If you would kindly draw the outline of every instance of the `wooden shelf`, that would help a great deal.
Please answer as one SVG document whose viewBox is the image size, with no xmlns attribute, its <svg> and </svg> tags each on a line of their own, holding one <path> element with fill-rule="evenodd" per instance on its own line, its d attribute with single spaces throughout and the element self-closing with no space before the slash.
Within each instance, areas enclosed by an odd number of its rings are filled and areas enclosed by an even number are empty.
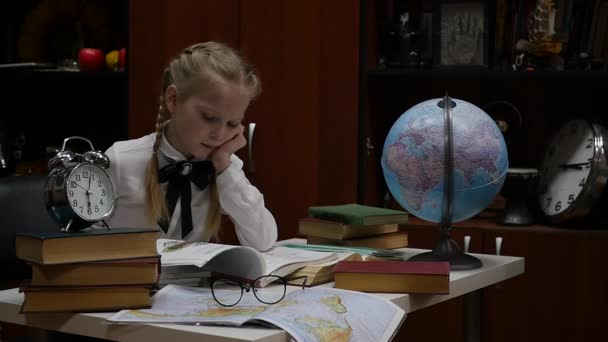
<svg viewBox="0 0 608 342">
<path fill-rule="evenodd" d="M 95 72 L 73 71 L 58 69 L 5 69 L 0 71 L 0 76 L 5 77 L 9 77 L 45 79 L 60 79 L 68 81 L 77 80 L 77 81 L 84 80 L 84 81 L 91 80 L 106 80 L 127 81 L 127 72 L 123 71 L 105 71 Z"/>
<path fill-rule="evenodd" d="M 604 228 L 591 228 L 584 227 L 584 223 L 577 224 L 573 224 L 566 226 L 556 226 L 541 224 L 536 224 L 528 226 L 517 226 L 501 225 L 496 223 L 496 216 L 495 212 L 485 212 L 474 218 L 453 224 L 453 228 L 471 229 L 475 229 L 495 231 L 499 230 L 504 231 L 534 233 L 547 233 L 584 235 L 591 234 L 595 236 L 599 235 L 604 236 L 608 236 L 608 227 Z M 408 224 L 402 225 L 403 228 L 425 228 L 438 227 L 437 223 L 426 221 L 410 215 Z"/>
<path fill-rule="evenodd" d="M 600 78 L 608 78 L 608 71 L 580 71 L 576 70 L 568 71 L 499 71 L 484 69 L 398 69 L 367 70 L 367 78 L 393 78 L 398 77 L 437 78 L 522 78 L 542 78 L 577 79 Z"/>
</svg>

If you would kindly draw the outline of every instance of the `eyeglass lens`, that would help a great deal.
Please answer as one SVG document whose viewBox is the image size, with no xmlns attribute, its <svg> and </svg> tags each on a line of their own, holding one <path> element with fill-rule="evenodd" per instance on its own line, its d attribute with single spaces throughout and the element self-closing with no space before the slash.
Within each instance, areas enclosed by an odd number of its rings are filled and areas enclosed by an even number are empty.
<svg viewBox="0 0 608 342">
<path fill-rule="evenodd" d="M 253 289 L 254 294 L 259 301 L 268 304 L 273 304 L 278 302 L 282 300 L 285 295 L 286 287 L 285 280 L 280 277 L 272 275 L 268 275 L 259 278 L 254 281 L 252 291 Z M 272 285 L 262 287 L 262 285 L 271 284 L 272 282 Z"/>
<path fill-rule="evenodd" d="M 212 293 L 216 301 L 220 304 L 226 306 L 232 306 L 237 304 L 241 300 L 243 290 L 241 286 L 238 282 L 232 280 L 224 279 L 220 279 L 212 283 Z"/>
</svg>

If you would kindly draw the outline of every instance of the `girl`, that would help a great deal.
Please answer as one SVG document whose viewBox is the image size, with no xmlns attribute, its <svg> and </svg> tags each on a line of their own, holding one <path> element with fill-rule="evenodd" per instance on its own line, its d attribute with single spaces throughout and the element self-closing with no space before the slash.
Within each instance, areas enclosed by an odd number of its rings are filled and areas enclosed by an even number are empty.
<svg viewBox="0 0 608 342">
<path fill-rule="evenodd" d="M 242 121 L 249 103 L 260 91 L 260 83 L 254 72 L 234 50 L 220 43 L 208 42 L 193 45 L 185 49 L 169 63 L 163 74 L 159 112 L 157 117 L 156 132 L 134 140 L 117 142 L 105 152 L 111 161 L 110 173 L 116 189 L 117 199 L 113 213 L 108 222 L 111 227 L 160 226 L 163 238 L 205 241 L 217 236 L 221 221 L 221 210 L 225 211 L 235 224 L 239 243 L 264 251 L 272 247 L 277 238 L 276 221 L 265 207 L 263 195 L 250 184 L 242 170 L 243 163 L 234 153 L 246 145 Z"/>
</svg>

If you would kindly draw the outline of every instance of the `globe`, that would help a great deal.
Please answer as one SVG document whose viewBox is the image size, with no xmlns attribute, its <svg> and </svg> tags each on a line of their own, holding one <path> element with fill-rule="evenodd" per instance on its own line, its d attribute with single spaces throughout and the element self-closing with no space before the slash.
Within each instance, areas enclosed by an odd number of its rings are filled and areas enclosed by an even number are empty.
<svg viewBox="0 0 608 342">
<path fill-rule="evenodd" d="M 401 206 L 412 214 L 422 219 L 439 223 L 442 219 L 442 204 L 445 187 L 445 163 L 444 146 L 446 142 L 444 130 L 444 111 L 441 97 L 422 102 L 405 111 L 394 123 L 387 136 L 384 144 L 381 162 L 385 180 L 391 194 Z M 508 167 L 507 149 L 502 133 L 492 118 L 477 106 L 465 101 L 452 98 L 452 124 L 453 168 L 451 172 L 453 176 L 453 197 L 451 222 L 458 222 L 474 216 L 486 208 L 494 199 L 500 190 L 505 180 Z"/>
</svg>

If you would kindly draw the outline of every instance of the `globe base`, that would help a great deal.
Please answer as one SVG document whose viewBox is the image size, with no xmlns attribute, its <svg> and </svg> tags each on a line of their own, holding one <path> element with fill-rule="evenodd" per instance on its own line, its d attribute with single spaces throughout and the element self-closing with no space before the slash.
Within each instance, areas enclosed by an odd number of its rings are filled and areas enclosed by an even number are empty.
<svg viewBox="0 0 608 342">
<path fill-rule="evenodd" d="M 450 269 L 455 271 L 462 270 L 468 270 L 481 268 L 483 265 L 480 259 L 465 253 L 461 251 L 455 241 L 450 238 L 448 234 L 443 234 L 437 246 L 430 252 L 420 253 L 409 258 L 408 261 L 447 261 L 450 265 Z"/>
</svg>

